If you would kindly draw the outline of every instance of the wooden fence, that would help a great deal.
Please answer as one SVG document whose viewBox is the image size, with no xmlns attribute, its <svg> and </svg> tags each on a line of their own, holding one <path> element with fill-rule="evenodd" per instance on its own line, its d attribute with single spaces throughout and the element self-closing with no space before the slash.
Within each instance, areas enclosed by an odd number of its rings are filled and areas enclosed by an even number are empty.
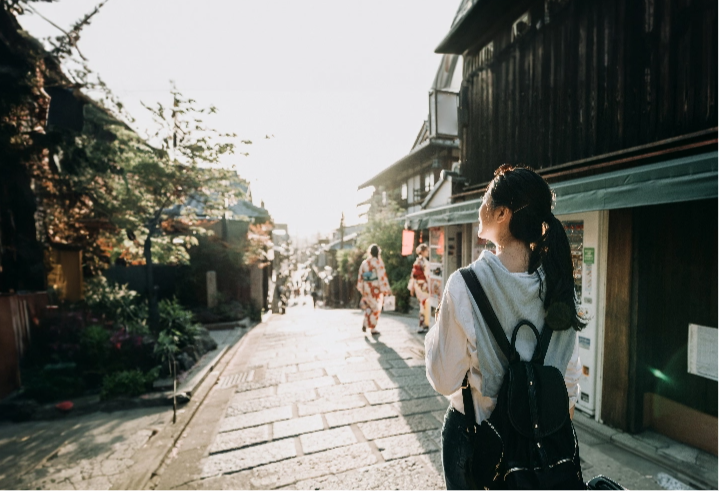
<svg viewBox="0 0 719 491">
<path fill-rule="evenodd" d="M 0 399 L 21 387 L 20 368 L 20 360 L 30 345 L 33 332 L 46 314 L 48 302 L 48 297 L 46 293 L 0 295 Z"/>
</svg>

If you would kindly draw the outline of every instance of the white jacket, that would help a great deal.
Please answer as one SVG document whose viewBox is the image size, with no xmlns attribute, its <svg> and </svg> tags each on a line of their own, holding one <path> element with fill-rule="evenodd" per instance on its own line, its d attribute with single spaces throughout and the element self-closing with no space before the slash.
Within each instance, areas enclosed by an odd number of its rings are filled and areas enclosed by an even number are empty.
<svg viewBox="0 0 719 491">
<path fill-rule="evenodd" d="M 451 275 L 444 290 L 436 323 L 425 337 L 426 367 L 427 378 L 436 391 L 449 397 L 452 407 L 464 414 L 461 385 L 466 373 L 470 370 L 469 382 L 471 387 L 477 425 L 489 417 L 496 404 L 496 398 L 508 365 L 506 358 L 501 353 L 473 300 L 459 271 Z M 509 340 L 514 328 L 520 320 L 530 320 L 542 333 L 545 312 L 542 300 L 539 296 L 541 267 L 538 273 L 510 273 L 493 253 L 485 250 L 472 265 Z M 581 373 L 581 363 L 578 356 L 577 331 L 571 330 L 554 332 L 544 364 L 555 366 L 564 374 L 571 408 L 576 402 L 579 391 L 578 381 Z M 526 361 L 530 360 L 537 342 L 530 328 L 524 327 L 518 331 L 516 347 L 521 359 Z"/>
</svg>

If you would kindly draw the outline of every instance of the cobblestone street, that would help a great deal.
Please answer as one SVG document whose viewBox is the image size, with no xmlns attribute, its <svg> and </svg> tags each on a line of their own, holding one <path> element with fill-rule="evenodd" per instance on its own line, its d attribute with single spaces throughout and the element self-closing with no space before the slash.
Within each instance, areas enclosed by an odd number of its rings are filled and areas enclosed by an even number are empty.
<svg viewBox="0 0 719 491">
<path fill-rule="evenodd" d="M 31 422 L 19 424 L 3 424 L 0 429 L 0 489 L 111 489 L 136 463 L 133 457 L 138 449 L 142 447 L 164 426 L 172 420 L 172 410 L 165 407 L 159 407 L 107 413 L 101 412 L 62 420 Z"/>
<path fill-rule="evenodd" d="M 361 313 L 356 310 L 313 310 L 310 302 L 290 308 L 285 316 L 276 315 L 249 333 L 166 462 L 152 485 L 159 489 L 240 489 L 244 488 L 327 489 L 444 489 L 440 452 L 440 427 L 448 402 L 432 390 L 425 376 L 423 338 L 414 332 L 414 317 L 384 314 L 379 323 L 380 336 L 374 338 L 361 332 Z M 625 454 L 623 463 L 597 449 L 587 447 L 584 462 L 589 474 L 610 473 L 636 489 L 656 488 L 656 467 Z"/>
</svg>

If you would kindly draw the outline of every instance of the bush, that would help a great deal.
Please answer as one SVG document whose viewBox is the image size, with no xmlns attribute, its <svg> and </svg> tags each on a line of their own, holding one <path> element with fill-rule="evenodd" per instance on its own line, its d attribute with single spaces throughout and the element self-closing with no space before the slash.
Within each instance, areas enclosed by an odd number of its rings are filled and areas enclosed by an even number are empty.
<svg viewBox="0 0 719 491">
<path fill-rule="evenodd" d="M 111 348 L 111 334 L 105 327 L 98 325 L 90 325 L 80 332 L 80 346 L 82 355 L 79 359 L 83 365 L 90 366 L 100 366 L 108 360 Z"/>
<path fill-rule="evenodd" d="M 30 368 L 23 370 L 22 374 L 23 378 L 23 393 L 27 398 L 34 399 L 41 403 L 51 402 L 63 399 L 67 399 L 82 395 L 85 389 L 85 385 L 83 379 L 77 375 L 76 366 L 74 363 L 61 363 L 46 365 L 41 368 Z"/>
<path fill-rule="evenodd" d="M 136 397 L 150 390 L 154 381 L 159 376 L 159 366 L 145 374 L 138 369 L 116 372 L 109 374 L 104 377 L 100 396 L 102 400 L 110 399 L 115 397 L 124 396 Z"/>
<path fill-rule="evenodd" d="M 96 315 L 112 323 L 117 327 L 124 327 L 129 334 L 143 335 L 147 333 L 147 327 L 146 320 L 148 316 L 148 311 L 146 303 L 142 301 L 139 293 L 130 289 L 125 285 L 110 284 L 104 276 L 98 276 L 88 280 L 85 292 L 85 302 L 88 308 Z"/>
<path fill-rule="evenodd" d="M 175 297 L 171 300 L 163 300 L 159 302 L 159 324 L 160 332 L 172 333 L 178 339 L 178 347 L 181 349 L 195 343 L 194 337 L 198 334 L 200 326 L 194 322 L 192 312 L 185 309 Z"/>
<path fill-rule="evenodd" d="M 409 278 L 405 278 L 392 284 L 391 289 L 392 293 L 395 297 L 396 307 L 397 312 L 405 313 L 409 312 L 410 306 L 410 292 L 407 287 Z"/>
</svg>

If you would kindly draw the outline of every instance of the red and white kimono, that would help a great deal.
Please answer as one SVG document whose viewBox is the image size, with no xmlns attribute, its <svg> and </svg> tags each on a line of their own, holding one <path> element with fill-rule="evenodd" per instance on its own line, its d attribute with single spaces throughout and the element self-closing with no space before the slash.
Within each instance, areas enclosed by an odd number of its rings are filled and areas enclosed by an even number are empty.
<svg viewBox="0 0 719 491">
<path fill-rule="evenodd" d="M 363 261 L 359 269 L 357 284 L 357 289 L 362 295 L 360 307 L 364 312 L 363 328 L 368 328 L 372 330 L 376 327 L 383 303 L 383 296 L 391 293 L 387 276 L 383 262 L 380 258 L 371 257 Z"/>
<path fill-rule="evenodd" d="M 419 327 L 421 330 L 429 326 L 430 315 L 429 288 L 429 261 L 424 256 L 419 255 L 414 262 L 411 276 L 408 285 L 408 289 L 414 293 L 420 304 L 419 319 Z"/>
</svg>

